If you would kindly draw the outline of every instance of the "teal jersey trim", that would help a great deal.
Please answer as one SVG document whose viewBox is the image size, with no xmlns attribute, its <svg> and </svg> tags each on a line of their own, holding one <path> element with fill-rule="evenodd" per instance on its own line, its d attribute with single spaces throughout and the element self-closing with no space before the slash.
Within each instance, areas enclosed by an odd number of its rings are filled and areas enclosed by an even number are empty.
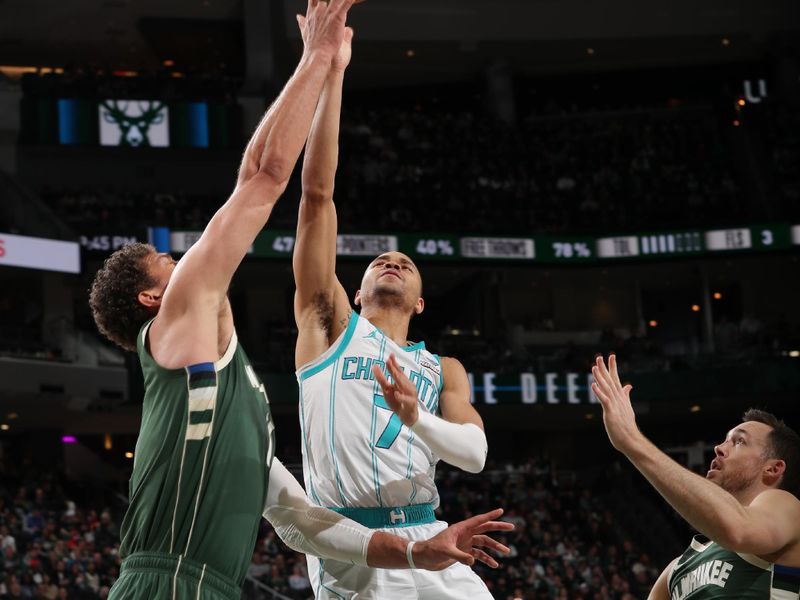
<svg viewBox="0 0 800 600">
<path fill-rule="evenodd" d="M 438 392 L 436 398 L 435 403 L 432 410 L 432 414 L 437 415 L 439 414 L 439 401 L 444 385 L 444 376 L 442 363 L 440 355 L 435 354 L 431 355 L 435 358 L 440 367 L 440 379 L 438 388 Z"/>
<path fill-rule="evenodd" d="M 373 480 L 375 488 L 376 499 L 378 506 L 382 506 L 382 500 L 380 490 L 380 484 L 378 470 L 378 464 L 376 452 L 376 441 L 377 413 L 378 407 L 373 399 L 372 407 L 370 437 L 370 444 L 373 474 Z M 383 335 L 379 353 L 379 360 L 383 360 L 385 351 L 386 337 Z M 373 398 L 379 395 L 380 387 L 376 379 L 373 385 Z"/>
<path fill-rule="evenodd" d="M 436 521 L 434 509 L 432 504 L 409 505 L 400 507 L 354 507 L 348 508 L 330 507 L 329 509 L 371 529 L 401 528 L 433 523 Z"/>
<path fill-rule="evenodd" d="M 426 349 L 424 340 L 416 343 L 408 345 L 404 347 L 401 347 L 402 350 L 408 352 L 416 351 L 422 349 Z M 385 333 L 378 327 L 371 323 L 374 328 L 385 338 L 387 337 Z"/>
<path fill-rule="evenodd" d="M 336 483 L 342 506 L 347 506 L 342 486 L 338 462 L 336 454 L 334 426 L 335 422 L 336 379 L 338 373 L 339 361 L 338 358 L 334 363 L 332 372 L 330 389 L 329 420 L 329 427 L 330 449 L 333 462 Z"/>
<path fill-rule="evenodd" d="M 310 377 L 322 371 L 339 359 L 349 343 L 353 336 L 358 322 L 359 316 L 357 312 L 353 311 L 347 328 L 341 341 L 334 352 L 319 364 L 299 373 L 298 377 L 301 382 Z"/>
</svg>

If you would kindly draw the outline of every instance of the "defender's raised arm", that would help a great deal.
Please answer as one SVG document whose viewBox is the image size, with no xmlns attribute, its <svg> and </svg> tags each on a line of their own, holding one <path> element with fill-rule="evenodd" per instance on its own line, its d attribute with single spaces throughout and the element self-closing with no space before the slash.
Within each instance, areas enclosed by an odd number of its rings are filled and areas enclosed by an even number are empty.
<svg viewBox="0 0 800 600">
<path fill-rule="evenodd" d="M 178 267 L 170 288 L 179 288 L 186 301 L 196 299 L 198 293 L 208 293 L 219 296 L 225 293 L 233 274 L 258 234 L 265 225 L 275 203 L 284 190 L 308 135 L 316 106 L 333 58 L 342 42 L 347 11 L 354 0 L 332 0 L 328 3 L 310 0 L 305 22 L 305 49 L 297 70 L 258 126 L 244 153 L 235 190 L 230 198 L 214 216 L 197 244 L 191 248 Z"/>
</svg>

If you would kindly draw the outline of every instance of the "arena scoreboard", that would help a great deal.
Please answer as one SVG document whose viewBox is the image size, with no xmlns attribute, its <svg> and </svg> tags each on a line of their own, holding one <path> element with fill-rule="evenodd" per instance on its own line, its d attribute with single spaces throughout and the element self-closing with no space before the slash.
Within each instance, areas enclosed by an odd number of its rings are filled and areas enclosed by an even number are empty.
<svg viewBox="0 0 800 600">
<path fill-rule="evenodd" d="M 708 256 L 730 253 L 786 250 L 800 245 L 800 225 L 778 224 L 765 224 L 734 228 L 694 229 L 633 233 L 595 238 L 586 236 L 462 236 L 447 234 L 339 234 L 337 241 L 337 256 L 344 258 L 373 257 L 388 251 L 401 251 L 416 261 L 450 261 L 573 264 L 666 258 Z M 292 231 L 265 230 L 258 236 L 250 256 L 269 258 L 289 257 L 293 254 L 296 234 Z M 161 251 L 184 252 L 199 238 L 200 232 L 172 231 L 160 247 Z"/>
</svg>

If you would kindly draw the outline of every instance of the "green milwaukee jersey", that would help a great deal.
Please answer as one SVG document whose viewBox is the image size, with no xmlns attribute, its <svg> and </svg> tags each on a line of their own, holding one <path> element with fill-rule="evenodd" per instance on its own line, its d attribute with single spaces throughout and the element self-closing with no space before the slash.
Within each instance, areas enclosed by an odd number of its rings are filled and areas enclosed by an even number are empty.
<svg viewBox="0 0 800 600">
<path fill-rule="evenodd" d="M 122 525 L 120 554 L 123 558 L 140 552 L 169 554 L 207 566 L 241 585 L 250 562 L 266 497 L 269 469 L 274 453 L 274 431 L 267 396 L 234 333 L 224 357 L 214 363 L 204 363 L 170 371 L 157 365 L 145 345 L 149 322 L 141 330 L 137 343 L 145 384 L 142 419 L 130 483 L 130 504 Z"/>
<path fill-rule="evenodd" d="M 800 568 L 787 567 L 765 561 L 753 555 L 739 554 L 725 549 L 703 536 L 694 537 L 689 547 L 679 559 L 668 578 L 668 586 L 671 600 L 723 600 L 798 600 L 800 596 Z"/>
</svg>

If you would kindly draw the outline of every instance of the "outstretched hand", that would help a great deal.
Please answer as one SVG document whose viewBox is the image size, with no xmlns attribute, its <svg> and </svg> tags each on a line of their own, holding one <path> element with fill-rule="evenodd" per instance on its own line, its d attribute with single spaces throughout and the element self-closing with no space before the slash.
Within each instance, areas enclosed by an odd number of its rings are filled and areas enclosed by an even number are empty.
<svg viewBox="0 0 800 600">
<path fill-rule="evenodd" d="M 506 555 L 510 553 L 509 548 L 485 534 L 489 532 L 506 532 L 514 530 L 514 524 L 495 520 L 503 515 L 503 509 L 497 509 L 488 513 L 477 515 L 452 525 L 428 541 L 416 543 L 413 549 L 414 562 L 418 568 L 436 571 L 444 569 L 457 562 L 470 566 L 477 560 L 492 568 L 497 568 L 500 564 L 483 549 Z"/>
<path fill-rule="evenodd" d="M 380 366 L 376 365 L 372 368 L 374 375 L 382 389 L 383 396 L 388 406 L 400 419 L 408 427 L 414 426 L 419 416 L 417 388 L 405 374 L 402 370 L 394 355 L 390 355 L 386 363 L 387 369 L 392 378 L 393 383 L 387 378 Z"/>
<path fill-rule="evenodd" d="M 319 0 L 309 0 L 305 17 L 297 14 L 297 19 L 306 53 L 321 51 L 332 59 L 338 55 L 345 38 L 345 24 L 348 12 L 355 0 L 330 0 L 326 2 Z M 352 39 L 352 29 L 349 37 Z"/>
<path fill-rule="evenodd" d="M 607 368 L 603 356 L 598 356 L 595 365 L 592 369 L 594 380 L 592 384 L 592 390 L 599 399 L 603 409 L 603 418 L 606 431 L 613 446 L 618 450 L 625 453 L 632 449 L 636 442 L 643 437 L 636 423 L 635 414 L 631 405 L 630 394 L 633 387 L 629 384 L 622 386 L 617 369 L 616 356 L 612 353 L 609 357 Z"/>
</svg>

